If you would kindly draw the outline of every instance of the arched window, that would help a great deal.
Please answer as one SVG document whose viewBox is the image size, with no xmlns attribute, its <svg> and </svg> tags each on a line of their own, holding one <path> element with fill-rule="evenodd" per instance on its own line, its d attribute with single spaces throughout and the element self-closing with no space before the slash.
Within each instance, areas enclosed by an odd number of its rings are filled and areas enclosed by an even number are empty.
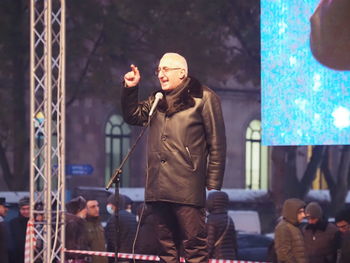
<svg viewBox="0 0 350 263">
<path fill-rule="evenodd" d="M 261 122 L 258 120 L 254 120 L 250 122 L 246 131 L 246 154 L 245 158 L 246 162 L 246 188 L 250 189 L 259 190 L 257 189 L 268 190 L 268 150 L 266 146 L 261 145 Z"/>
<path fill-rule="evenodd" d="M 129 125 L 126 124 L 121 116 L 114 114 L 109 119 L 106 125 L 105 130 L 105 151 L 106 155 L 105 178 L 107 184 L 112 175 L 114 171 L 120 164 L 123 158 L 126 154 L 130 146 L 130 133 L 131 131 Z M 120 186 L 129 187 L 130 166 L 128 161 L 124 166 L 122 174 L 120 180 Z"/>
</svg>

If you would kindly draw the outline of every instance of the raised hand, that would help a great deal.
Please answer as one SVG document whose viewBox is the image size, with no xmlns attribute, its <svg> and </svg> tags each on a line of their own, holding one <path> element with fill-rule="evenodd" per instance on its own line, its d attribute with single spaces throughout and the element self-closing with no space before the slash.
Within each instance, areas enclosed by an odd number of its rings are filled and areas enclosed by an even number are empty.
<svg viewBox="0 0 350 263">
<path fill-rule="evenodd" d="M 132 64 L 130 67 L 131 67 L 131 71 L 127 72 L 124 76 L 124 80 L 126 85 L 124 86 L 129 87 L 133 87 L 137 86 L 141 78 L 140 73 L 138 69 L 135 65 Z"/>
</svg>

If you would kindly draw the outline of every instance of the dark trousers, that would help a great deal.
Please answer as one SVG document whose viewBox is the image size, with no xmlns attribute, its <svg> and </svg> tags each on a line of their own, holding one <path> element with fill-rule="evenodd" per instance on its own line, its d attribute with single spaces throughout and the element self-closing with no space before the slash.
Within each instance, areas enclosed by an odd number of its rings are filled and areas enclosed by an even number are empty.
<svg viewBox="0 0 350 263">
<path fill-rule="evenodd" d="M 186 262 L 193 263 L 204 263 L 208 262 L 207 240 L 207 236 L 205 222 L 205 209 L 200 207 L 166 202 L 150 202 L 146 204 L 152 206 L 152 213 L 155 219 L 157 237 L 160 243 L 160 262 L 167 263 L 175 263 L 179 262 L 180 250 L 181 244 Z"/>
</svg>

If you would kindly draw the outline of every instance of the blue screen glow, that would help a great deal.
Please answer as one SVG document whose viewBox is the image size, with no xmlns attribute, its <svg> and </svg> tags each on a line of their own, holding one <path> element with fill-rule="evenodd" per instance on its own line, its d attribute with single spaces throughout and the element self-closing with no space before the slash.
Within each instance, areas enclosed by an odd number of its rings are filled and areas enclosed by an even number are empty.
<svg viewBox="0 0 350 263">
<path fill-rule="evenodd" d="M 350 144 L 350 72 L 332 70 L 320 64 L 313 56 L 310 49 L 310 19 L 320 0 L 261 0 L 261 67 L 262 107 L 262 139 L 264 145 L 312 145 L 335 144 Z"/>
</svg>

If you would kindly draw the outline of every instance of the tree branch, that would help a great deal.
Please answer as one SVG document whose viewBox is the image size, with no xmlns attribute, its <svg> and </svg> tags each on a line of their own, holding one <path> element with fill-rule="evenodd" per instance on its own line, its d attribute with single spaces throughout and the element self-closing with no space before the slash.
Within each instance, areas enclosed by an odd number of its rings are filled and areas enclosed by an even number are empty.
<svg viewBox="0 0 350 263">
<path fill-rule="evenodd" d="M 329 146 L 326 146 L 325 153 L 323 154 L 325 154 L 320 167 L 323 173 L 329 189 L 331 190 L 335 188 L 333 187 L 336 187 L 336 183 L 329 168 L 328 162 L 329 160 Z"/>
<path fill-rule="evenodd" d="M 324 156 L 325 146 L 314 146 L 312 150 L 312 155 L 310 160 L 305 171 L 300 183 L 300 195 L 301 197 L 305 197 L 310 188 L 312 183 L 315 178 L 317 169 L 320 167 L 322 161 Z"/>
<path fill-rule="evenodd" d="M 11 182 L 12 176 L 10 168 L 7 157 L 6 156 L 6 152 L 1 142 L 0 144 L 0 165 L 2 169 L 4 177 L 5 182 L 10 190 L 12 190 L 12 184 Z"/>
<path fill-rule="evenodd" d="M 348 145 L 344 145 L 342 151 L 341 158 L 338 170 L 336 188 L 330 191 L 330 193 L 332 197 L 332 204 L 333 212 L 337 211 L 344 205 L 345 201 L 348 191 L 348 177 L 350 165 L 350 146 Z"/>
<path fill-rule="evenodd" d="M 91 52 L 88 57 L 79 78 L 77 82 L 74 86 L 78 87 L 74 90 L 74 92 L 72 96 L 68 101 L 66 105 L 69 106 L 74 102 L 80 92 L 82 87 L 82 83 L 84 79 L 85 78 L 91 64 L 92 57 L 94 56 L 97 50 L 103 39 L 104 27 L 105 26 L 103 26 L 99 35 L 93 47 Z"/>
</svg>

